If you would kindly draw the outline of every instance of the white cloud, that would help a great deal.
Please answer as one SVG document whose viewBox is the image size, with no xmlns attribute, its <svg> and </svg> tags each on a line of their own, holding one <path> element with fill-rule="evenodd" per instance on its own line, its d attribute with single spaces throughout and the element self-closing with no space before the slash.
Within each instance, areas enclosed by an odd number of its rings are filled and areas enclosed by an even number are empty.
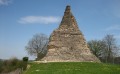
<svg viewBox="0 0 120 74">
<path fill-rule="evenodd" d="M 28 16 L 24 17 L 20 18 L 21 19 L 17 22 L 24 24 L 30 24 L 34 23 L 45 24 L 56 23 L 60 22 L 61 18 L 60 17 L 52 16 Z"/>
<path fill-rule="evenodd" d="M 116 30 L 120 30 L 120 25 L 114 25 L 112 26 L 111 26 L 105 29 L 107 31 Z"/>
<path fill-rule="evenodd" d="M 0 0 L 0 5 L 7 5 L 13 1 L 11 0 Z"/>
</svg>

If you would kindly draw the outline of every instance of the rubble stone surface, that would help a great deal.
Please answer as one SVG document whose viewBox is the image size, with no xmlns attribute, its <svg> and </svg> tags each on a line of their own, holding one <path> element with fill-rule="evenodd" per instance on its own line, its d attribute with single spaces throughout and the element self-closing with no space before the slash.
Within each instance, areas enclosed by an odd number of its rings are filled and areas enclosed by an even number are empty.
<svg viewBox="0 0 120 74">
<path fill-rule="evenodd" d="M 55 30 L 54 30 L 49 39 L 48 47 L 48 51 L 47 55 L 42 59 L 44 60 L 54 62 L 65 62 L 69 61 L 73 62 L 86 61 L 86 62 L 89 61 L 97 62 L 99 61 L 98 58 L 93 55 L 88 47 L 85 39 L 82 33 L 79 29 L 75 18 L 71 12 L 70 6 L 68 5 L 65 10 L 64 15 L 60 24 L 59 28 Z"/>
</svg>

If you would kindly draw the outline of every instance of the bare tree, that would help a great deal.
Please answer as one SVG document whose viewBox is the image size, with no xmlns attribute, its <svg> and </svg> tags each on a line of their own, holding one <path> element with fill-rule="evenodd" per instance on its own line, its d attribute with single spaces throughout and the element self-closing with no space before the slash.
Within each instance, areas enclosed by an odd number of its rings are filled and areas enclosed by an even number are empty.
<svg viewBox="0 0 120 74">
<path fill-rule="evenodd" d="M 103 40 L 106 45 L 106 49 L 104 49 L 105 52 L 106 62 L 111 61 L 111 60 L 114 56 L 113 52 L 116 48 L 117 47 L 115 39 L 113 35 L 106 35 L 103 39 Z"/>
<path fill-rule="evenodd" d="M 92 41 L 88 41 L 88 45 L 90 49 L 95 56 L 99 58 L 101 55 L 102 57 L 102 50 L 106 48 L 106 47 L 105 43 L 101 40 L 90 40 Z"/>
<path fill-rule="evenodd" d="M 119 55 L 118 52 L 119 54 L 120 48 L 116 43 L 116 38 L 115 40 L 114 35 L 111 35 L 110 34 L 106 35 L 102 40 L 94 40 L 88 41 L 88 45 L 90 49 L 93 53 L 95 55 L 103 62 L 109 63 L 107 62 L 111 63 L 114 63 L 115 57 Z"/>
<path fill-rule="evenodd" d="M 35 35 L 34 35 L 32 39 L 30 39 L 26 47 L 25 47 L 29 55 L 32 55 L 37 56 L 37 60 L 41 59 L 43 56 L 44 55 L 46 54 L 47 50 L 48 37 L 44 34 L 37 34 Z"/>
</svg>

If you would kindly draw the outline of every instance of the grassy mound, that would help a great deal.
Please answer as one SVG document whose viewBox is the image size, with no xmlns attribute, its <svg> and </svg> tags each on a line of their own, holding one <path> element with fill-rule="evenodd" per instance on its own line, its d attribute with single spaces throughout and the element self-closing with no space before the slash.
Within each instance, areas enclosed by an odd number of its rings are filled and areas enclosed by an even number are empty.
<svg viewBox="0 0 120 74">
<path fill-rule="evenodd" d="M 30 67 L 24 74 L 120 74 L 120 65 L 114 65 L 108 64 L 98 63 L 84 62 L 54 62 L 50 63 L 38 63 L 40 64 L 36 63 L 30 63 L 31 66 Z"/>
</svg>

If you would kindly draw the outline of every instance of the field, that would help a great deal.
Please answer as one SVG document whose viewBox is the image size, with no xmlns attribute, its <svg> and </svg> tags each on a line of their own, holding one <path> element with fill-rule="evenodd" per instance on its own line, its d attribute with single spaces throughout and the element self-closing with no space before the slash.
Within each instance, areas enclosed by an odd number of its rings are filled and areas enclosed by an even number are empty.
<svg viewBox="0 0 120 74">
<path fill-rule="evenodd" d="M 25 74 L 120 74 L 120 65 L 114 65 L 108 64 L 98 63 L 84 62 L 52 62 L 50 63 L 32 63 L 28 64 L 30 65 L 30 68 L 23 73 Z"/>
</svg>

